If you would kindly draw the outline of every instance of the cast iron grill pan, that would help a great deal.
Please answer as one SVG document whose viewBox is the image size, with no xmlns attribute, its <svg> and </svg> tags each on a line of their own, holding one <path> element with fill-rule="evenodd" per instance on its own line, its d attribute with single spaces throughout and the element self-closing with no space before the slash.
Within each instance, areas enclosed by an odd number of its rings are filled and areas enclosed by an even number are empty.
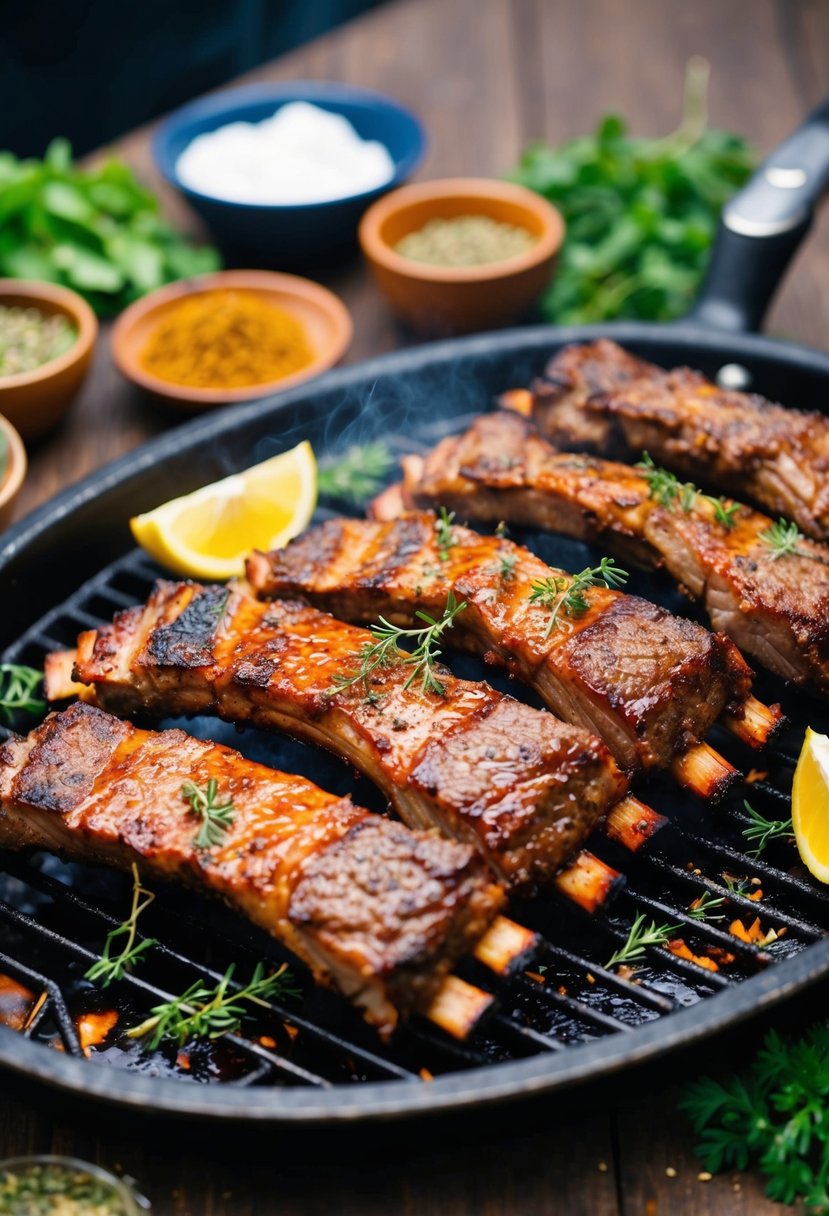
<svg viewBox="0 0 829 1216">
<path fill-rule="evenodd" d="M 791 723 L 771 749 L 757 757 L 723 732 L 710 738 L 740 768 L 766 774 L 711 808 L 691 798 L 664 776 L 640 784 L 636 792 L 673 821 L 634 857 L 599 835 L 588 846 L 625 875 L 625 885 L 592 919 L 553 895 L 512 903 L 511 915 L 541 933 L 539 952 L 525 970 L 503 983 L 469 961 L 460 973 L 498 995 L 496 1010 L 467 1042 L 458 1044 L 423 1021 L 411 1023 L 385 1046 L 344 1000 L 313 985 L 299 963 L 289 960 L 302 994 L 285 999 L 212 1047 L 198 1046 L 182 1056 L 174 1046 L 148 1054 L 119 1031 L 144 1019 L 152 1007 L 199 979 L 212 985 L 233 961 L 243 983 L 261 958 L 278 963 L 288 958 L 273 941 L 217 904 L 162 887 L 140 926 L 160 942 L 126 981 L 103 992 L 82 979 L 129 905 L 129 878 L 98 867 L 63 863 L 52 856 L 0 854 L 0 970 L 36 994 L 40 1003 L 23 1032 L 0 1028 L 0 1063 L 63 1087 L 127 1104 L 205 1116 L 310 1121 L 396 1116 L 551 1090 L 615 1069 L 710 1033 L 817 979 L 829 964 L 829 891 L 808 878 L 791 843 L 772 844 L 758 860 L 746 854 L 744 797 L 769 818 L 789 815 L 788 791 L 805 727 L 829 729 L 826 707 L 766 676 L 756 682 L 760 698 L 781 701 Z M 0 559 L 5 586 L 25 587 L 0 627 L 4 660 L 40 665 L 47 650 L 73 644 L 77 634 L 145 597 L 159 572 L 140 552 L 130 551 L 100 568 L 101 558 L 128 544 L 127 515 L 309 437 L 320 459 L 354 441 L 382 435 L 397 454 L 428 447 L 486 407 L 493 394 L 538 372 L 551 351 L 550 330 L 529 330 L 402 353 L 357 370 L 335 373 L 315 388 L 190 424 L 90 479 L 18 528 Z M 298 772 L 379 812 L 385 809 L 374 788 L 330 755 L 287 739 L 199 718 L 163 721 L 234 746 L 253 759 Z M 690 949 L 719 946 L 736 955 L 734 963 L 713 974 L 662 949 L 652 949 L 632 980 L 604 967 L 638 913 L 678 926 Z M 535 532 L 514 533 L 552 564 L 576 570 L 597 559 L 598 549 Z M 743 896 L 731 895 L 720 922 L 688 919 L 688 904 L 704 891 L 728 896 L 724 875 L 755 880 Z M 663 577 L 634 574 L 628 588 L 687 616 L 695 611 Z M 781 369 L 764 366 L 762 339 L 740 338 L 740 359 L 755 375 L 775 371 L 757 387 L 780 395 Z M 532 694 L 468 656 L 449 656 L 456 673 L 490 680 L 513 695 L 532 701 Z M 781 939 L 766 949 L 741 943 L 727 932 L 734 916 L 749 925 L 756 916 Z M 85 1046 L 81 1036 L 98 1014 L 115 1009 L 119 1021 L 99 1045 Z M 722 359 L 711 337 L 686 358 L 713 375 Z M 652 343 L 628 341 L 641 355 L 677 362 L 683 358 Z M 796 404 L 808 404 L 809 374 L 805 374 Z M 811 380 L 816 394 L 822 378 L 815 367 Z M 760 886 L 762 902 L 746 898 Z"/>
</svg>

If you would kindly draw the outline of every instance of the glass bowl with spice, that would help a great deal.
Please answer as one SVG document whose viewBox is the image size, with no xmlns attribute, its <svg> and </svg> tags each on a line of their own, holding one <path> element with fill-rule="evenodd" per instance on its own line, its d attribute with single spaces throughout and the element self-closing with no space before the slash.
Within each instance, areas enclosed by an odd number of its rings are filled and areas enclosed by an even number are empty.
<svg viewBox="0 0 829 1216">
<path fill-rule="evenodd" d="M 97 321 L 91 307 L 73 290 L 51 283 L 0 278 L 0 413 L 7 417 L 25 439 L 36 438 L 54 427 L 61 419 L 79 390 L 88 372 L 98 331 Z"/>
<path fill-rule="evenodd" d="M 540 295 L 553 274 L 556 256 L 564 237 L 564 224 L 558 211 L 540 196 L 522 187 L 492 179 L 447 179 L 403 187 L 380 199 L 364 214 L 359 231 L 360 244 L 377 284 L 396 313 L 417 332 L 435 336 L 495 328 L 521 320 Z"/>
<path fill-rule="evenodd" d="M 339 299 L 320 285 L 296 276 L 264 271 L 226 271 L 166 286 L 127 308 L 113 329 L 113 354 L 120 371 L 138 386 L 179 406 L 196 409 L 259 398 L 316 376 L 339 361 L 351 341 L 352 319 Z"/>
<path fill-rule="evenodd" d="M 0 1213 L 11 1216 L 137 1216 L 150 1210 L 150 1203 L 135 1191 L 129 1181 L 119 1178 L 98 1166 L 71 1157 L 51 1155 L 34 1155 L 0 1161 Z"/>
</svg>

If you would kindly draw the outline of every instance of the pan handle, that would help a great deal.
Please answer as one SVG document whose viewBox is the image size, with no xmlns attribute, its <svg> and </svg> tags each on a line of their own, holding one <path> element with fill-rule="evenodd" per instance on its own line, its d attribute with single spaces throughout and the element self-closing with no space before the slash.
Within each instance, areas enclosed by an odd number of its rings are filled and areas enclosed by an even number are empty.
<svg viewBox="0 0 829 1216">
<path fill-rule="evenodd" d="M 793 255 L 812 224 L 814 209 L 829 184 L 829 97 L 808 115 L 802 125 L 767 157 L 744 188 L 725 204 L 708 271 L 700 296 L 686 319 L 708 326 L 731 331 L 752 331 L 758 329 L 771 299 Z"/>
</svg>

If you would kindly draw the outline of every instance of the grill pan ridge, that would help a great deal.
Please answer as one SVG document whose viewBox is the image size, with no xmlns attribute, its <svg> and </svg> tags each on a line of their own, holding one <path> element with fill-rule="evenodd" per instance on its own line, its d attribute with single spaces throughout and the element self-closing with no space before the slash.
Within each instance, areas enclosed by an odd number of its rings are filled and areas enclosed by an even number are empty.
<svg viewBox="0 0 829 1216">
<path fill-rule="evenodd" d="M 498 1010 L 465 1045 L 455 1044 L 421 1022 L 383 1046 L 343 1000 L 315 989 L 294 964 L 303 997 L 287 998 L 220 1048 L 233 1066 L 224 1082 L 207 1061 L 198 1081 L 174 1076 L 163 1058 L 82 1052 L 74 1016 L 80 1006 L 106 1008 L 114 1002 L 78 983 L 128 902 L 129 880 L 91 866 L 0 854 L 0 971 L 45 997 L 24 1035 L 0 1026 L 0 1064 L 54 1085 L 134 1107 L 212 1117 L 310 1122 L 404 1116 L 501 1100 L 559 1088 L 628 1066 L 726 1027 L 818 979 L 829 967 L 829 891 L 789 870 L 797 856 L 788 845 L 772 846 L 759 861 L 745 857 L 743 796 L 768 816 L 785 817 L 791 773 L 806 724 L 826 731 L 829 714 L 818 702 L 762 676 L 756 686 L 763 700 L 780 700 L 792 726 L 758 759 L 723 734 L 712 741 L 741 768 L 768 769 L 768 775 L 709 808 L 691 800 L 663 777 L 650 780 L 636 791 L 673 822 L 634 856 L 597 837 L 588 846 L 626 876 L 626 887 L 592 921 L 551 895 L 514 904 L 512 915 L 543 934 L 531 971 L 500 982 L 468 965 L 467 977 L 498 994 Z M 592 334 L 537 328 L 432 345 L 331 374 L 312 387 L 190 423 L 74 487 L 11 531 L 0 553 L 0 574 L 10 608 L 0 621 L 2 659 L 40 665 L 46 650 L 72 644 L 76 635 L 144 597 L 159 571 L 129 545 L 128 516 L 310 437 L 319 459 L 351 443 L 382 435 L 396 454 L 426 448 L 488 406 L 494 394 L 539 372 L 554 347 Z M 198 979 L 213 983 L 234 960 L 241 980 L 261 957 L 282 961 L 278 946 L 219 907 L 160 888 L 146 931 L 160 942 L 122 986 L 117 999 L 139 1014 Z M 723 362 L 739 360 L 749 369 L 758 390 L 802 407 L 819 406 L 829 377 L 829 357 L 748 337 L 719 338 L 705 331 L 670 339 L 666 328 L 636 326 L 628 336 L 620 326 L 612 335 L 640 355 L 664 364 L 687 362 L 712 375 Z M 682 923 L 691 900 L 705 889 L 723 893 L 723 873 L 758 877 L 765 897 L 758 905 L 734 896 L 725 922 L 686 922 L 681 937 L 733 949 L 736 964 L 713 975 L 662 950 L 652 951 L 635 985 L 602 968 L 640 911 L 660 922 Z M 239 735 L 219 722 L 175 723 L 230 744 L 254 759 L 299 772 L 378 811 L 384 808 L 369 783 L 314 749 L 251 730 Z M 597 550 L 573 541 L 523 531 L 515 534 L 549 562 L 576 570 L 596 559 Z M 764 927 L 786 928 L 785 936 L 765 953 L 727 937 L 727 920 L 759 915 Z M 686 616 L 695 611 L 662 577 L 634 575 L 628 588 Z M 485 668 L 471 657 L 447 656 L 457 674 L 482 679 Z M 486 677 L 522 700 L 533 695 L 487 668 Z M 798 378 L 797 400 L 785 388 L 787 366 Z M 52 1051 L 39 1038 L 61 1043 Z"/>
</svg>

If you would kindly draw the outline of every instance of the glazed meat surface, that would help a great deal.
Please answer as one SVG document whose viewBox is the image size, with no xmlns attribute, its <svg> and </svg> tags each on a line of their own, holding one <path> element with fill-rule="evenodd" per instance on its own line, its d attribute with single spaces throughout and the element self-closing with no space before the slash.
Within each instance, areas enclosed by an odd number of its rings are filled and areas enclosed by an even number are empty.
<svg viewBox="0 0 829 1216">
<path fill-rule="evenodd" d="M 558 448 L 595 451 L 607 456 L 639 459 L 646 450 L 655 461 L 706 488 L 752 500 L 772 513 L 793 519 L 806 534 L 818 540 L 829 540 L 829 416 L 783 407 L 757 395 L 722 389 L 687 367 L 666 371 L 631 355 L 609 340 L 600 340 L 595 343 L 565 348 L 549 364 L 543 378 L 534 384 L 532 416 L 542 434 Z"/>
<path fill-rule="evenodd" d="M 712 504 L 700 495 L 685 500 L 680 493 L 667 504 L 652 496 L 649 480 L 642 470 L 597 458 L 556 452 L 527 421 L 509 412 L 481 416 L 464 435 L 444 440 L 423 463 L 416 459 L 407 461 L 406 495 L 421 504 L 447 503 L 465 516 L 482 521 L 506 520 L 595 541 L 624 561 L 647 567 L 664 566 L 685 593 L 704 604 L 714 628 L 729 636 L 744 652 L 778 675 L 829 694 L 829 548 L 805 538 L 798 540 L 793 552 L 777 555 L 767 539 L 773 520 L 742 505 L 733 517 L 733 527 L 723 527 Z"/>
<path fill-rule="evenodd" d="M 605 745 L 586 732 L 558 723 L 553 717 L 500 694 L 486 684 L 459 680 L 441 670 L 442 696 L 409 682 L 411 666 L 396 660 L 375 669 L 369 679 L 340 688 L 336 680 L 359 670 L 363 648 L 375 641 L 371 634 L 299 603 L 261 603 L 237 591 L 182 583 L 160 583 L 147 604 L 121 613 L 110 627 L 80 635 L 75 677 L 93 687 L 98 704 L 119 714 L 215 713 L 229 721 L 280 730 L 330 749 L 373 779 L 411 828 L 437 827 L 445 834 L 477 845 L 498 875 L 513 885 L 525 886 L 551 878 L 600 818 L 624 794 L 626 783 Z"/>
<path fill-rule="evenodd" d="M 135 861 L 143 874 L 185 884 L 215 896 L 264 929 L 308 964 L 318 981 L 334 986 L 353 1000 L 382 1032 L 391 1030 L 400 1014 L 425 1007 L 458 957 L 481 936 L 502 903 L 502 890 L 490 881 L 480 856 L 467 846 L 413 831 L 324 791 L 302 777 L 288 775 L 251 762 L 229 748 L 192 738 L 178 729 L 151 733 L 89 705 L 79 703 L 49 718 L 26 738 L 15 738 L 0 749 L 0 845 L 11 849 L 34 846 L 127 868 Z M 214 778 L 222 801 L 232 801 L 232 819 L 218 844 L 202 849 L 194 843 L 200 823 L 182 792 L 185 781 L 203 787 Z"/>
<path fill-rule="evenodd" d="M 556 715 L 600 734 L 624 768 L 668 767 L 675 755 L 701 739 L 724 708 L 738 705 L 747 692 L 747 669 L 729 642 L 642 599 L 599 586 L 584 591 L 586 610 L 576 615 L 561 611 L 550 629 L 551 608 L 530 600 L 533 588 L 551 579 L 564 590 L 572 577 L 551 568 L 525 548 L 498 536 L 484 536 L 454 523 L 450 545 L 439 545 L 434 514 L 414 511 L 389 522 L 333 519 L 270 555 L 256 554 L 248 562 L 248 579 L 258 596 L 301 596 L 347 620 L 370 622 L 382 615 L 397 625 L 417 624 L 417 611 L 440 617 L 451 595 L 467 606 L 456 617 L 446 643 L 470 647 L 533 686 Z M 468 502 L 442 493 L 438 500 L 457 505 L 463 514 L 475 514 L 480 496 L 477 489 Z"/>
</svg>

